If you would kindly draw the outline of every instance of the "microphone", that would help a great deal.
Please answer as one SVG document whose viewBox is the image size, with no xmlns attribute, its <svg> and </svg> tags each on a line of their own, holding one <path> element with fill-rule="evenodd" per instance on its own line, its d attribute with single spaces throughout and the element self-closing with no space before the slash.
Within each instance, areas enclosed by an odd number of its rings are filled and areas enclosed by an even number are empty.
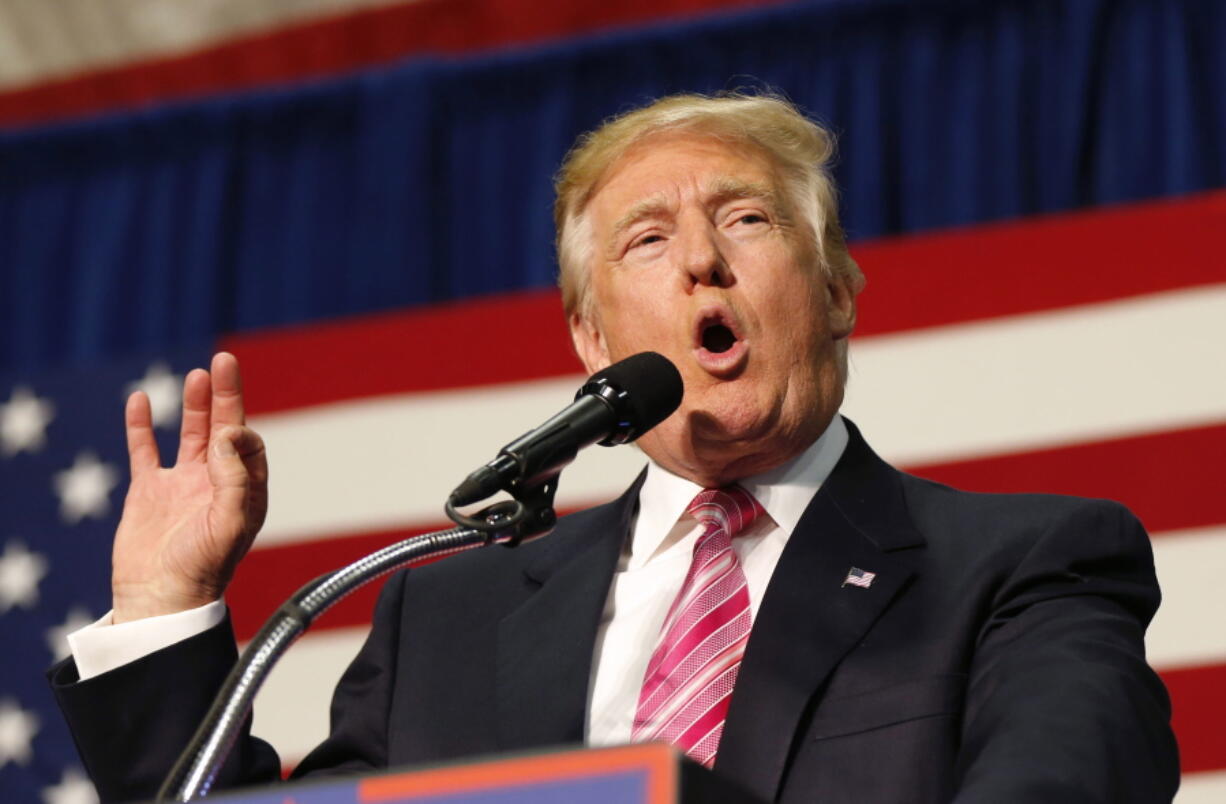
<svg viewBox="0 0 1226 804">
<path fill-rule="evenodd" d="M 529 488 L 557 473 L 574 459 L 579 449 L 595 443 L 610 447 L 632 441 L 668 417 L 680 404 L 683 394 L 682 378 L 673 363 L 656 352 L 642 352 L 614 364 L 591 376 L 578 391 L 574 402 L 539 426 L 505 446 L 493 460 L 470 474 L 450 495 L 450 505 L 457 507 L 472 504 L 503 490 L 519 487 Z"/>
</svg>

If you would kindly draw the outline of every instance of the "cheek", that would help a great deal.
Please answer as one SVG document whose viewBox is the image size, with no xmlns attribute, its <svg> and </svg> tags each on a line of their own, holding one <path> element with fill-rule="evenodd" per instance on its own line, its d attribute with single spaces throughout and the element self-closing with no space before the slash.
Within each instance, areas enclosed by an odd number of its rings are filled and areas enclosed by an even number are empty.
<svg viewBox="0 0 1226 804">
<path fill-rule="evenodd" d="M 787 353 L 788 362 L 794 365 L 816 360 L 830 348 L 831 342 L 828 332 L 829 328 L 821 290 L 808 283 L 798 283 L 791 286 L 790 292 L 776 298 L 768 313 L 774 320 L 782 323 L 774 329 L 782 346 Z"/>
<path fill-rule="evenodd" d="M 679 313 L 674 305 L 670 305 L 668 295 L 660 288 L 653 288 L 644 282 L 631 281 L 619 283 L 620 287 L 611 287 L 603 299 L 602 316 L 608 323 L 607 331 L 610 336 L 638 340 L 658 335 L 668 322 L 677 320 Z"/>
</svg>

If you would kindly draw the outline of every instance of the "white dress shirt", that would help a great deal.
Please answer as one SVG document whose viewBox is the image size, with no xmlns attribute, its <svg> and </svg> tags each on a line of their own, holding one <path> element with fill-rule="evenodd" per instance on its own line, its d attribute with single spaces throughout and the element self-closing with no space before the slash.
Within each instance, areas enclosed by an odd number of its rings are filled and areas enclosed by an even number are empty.
<svg viewBox="0 0 1226 804">
<path fill-rule="evenodd" d="M 685 509 L 703 488 L 651 462 L 639 496 L 639 510 L 612 582 L 596 638 L 589 693 L 586 741 L 593 746 L 629 743 L 632 724 L 645 669 L 658 640 L 665 616 L 687 573 L 695 541 L 702 530 Z M 755 497 L 767 512 L 732 541 L 746 575 L 752 615 L 756 616 L 765 589 L 787 541 L 809 503 L 840 458 L 848 441 L 847 428 L 837 414 L 823 435 L 796 458 L 765 473 L 743 479 L 738 483 Z M 67 637 L 81 680 L 96 676 L 214 627 L 225 615 L 224 601 L 216 601 L 191 610 L 114 625 L 110 613 Z"/>
<path fill-rule="evenodd" d="M 668 609 L 679 592 L 689 567 L 696 540 L 702 531 L 697 521 L 686 513 L 687 506 L 703 488 L 651 462 L 639 496 L 639 512 L 614 575 L 597 636 L 589 692 L 586 740 L 591 746 L 629 743 L 633 720 L 647 664 L 656 647 Z M 767 512 L 732 541 L 746 576 L 752 615 L 756 617 L 764 592 L 787 541 L 806 508 L 843 453 L 849 438 L 843 419 L 836 415 L 823 435 L 796 458 L 765 473 L 740 480 L 739 484 L 755 497 Z"/>
<path fill-rule="evenodd" d="M 67 639 L 81 681 L 97 676 L 207 630 L 221 621 L 226 611 L 224 602 L 219 600 L 196 608 L 171 614 L 141 619 L 119 624 L 113 624 L 110 610 L 98 620 L 68 635 Z"/>
</svg>

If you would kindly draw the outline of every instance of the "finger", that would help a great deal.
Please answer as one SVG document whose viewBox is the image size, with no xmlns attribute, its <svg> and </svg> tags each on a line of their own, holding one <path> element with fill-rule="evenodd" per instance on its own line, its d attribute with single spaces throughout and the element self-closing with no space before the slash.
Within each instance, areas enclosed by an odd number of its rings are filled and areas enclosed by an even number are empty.
<svg viewBox="0 0 1226 804">
<path fill-rule="evenodd" d="M 213 487 L 213 508 L 223 524 L 222 531 L 231 534 L 237 539 L 251 536 L 260 523 L 250 521 L 251 495 L 255 493 L 263 494 L 263 486 L 257 483 L 244 460 L 244 454 L 250 459 L 263 452 L 263 445 L 257 434 L 247 428 L 234 426 L 225 426 L 215 431 L 209 452 L 208 467 L 210 481 Z M 238 545 L 238 541 L 226 547 L 227 552 Z"/>
<path fill-rule="evenodd" d="M 208 372 L 202 369 L 194 369 L 185 377 L 183 392 L 183 407 L 181 423 L 180 440 L 177 462 L 185 462 L 201 459 L 207 448 L 210 430 L 211 400 L 212 393 L 210 376 Z"/>
<path fill-rule="evenodd" d="M 231 353 L 221 352 L 214 356 L 211 367 L 212 389 L 211 423 L 213 428 L 245 424 L 245 418 L 240 375 L 237 359 Z"/>
<path fill-rule="evenodd" d="M 148 396 L 142 391 L 135 391 L 128 397 L 125 408 L 125 426 L 131 474 L 134 478 L 140 474 L 160 467 L 160 457 L 158 447 L 153 432 L 151 406 Z"/>
<path fill-rule="evenodd" d="M 241 434 L 233 443 L 242 460 L 250 478 L 253 484 L 260 486 L 267 485 L 268 473 L 267 457 L 263 440 L 254 430 L 244 427 Z"/>
<path fill-rule="evenodd" d="M 268 485 L 268 466 L 266 452 L 263 440 L 253 429 L 243 427 L 238 434 L 230 433 L 231 442 L 242 461 L 247 474 L 247 482 L 240 489 L 244 511 L 243 531 L 253 538 L 262 525 L 267 511 Z M 238 499 L 237 495 L 234 501 L 237 505 Z"/>
<path fill-rule="evenodd" d="M 209 469 L 210 479 L 214 487 L 239 487 L 246 489 L 262 486 L 267 483 L 268 473 L 264 443 L 259 434 L 247 427 L 227 426 L 215 432 L 209 454 Z"/>
</svg>

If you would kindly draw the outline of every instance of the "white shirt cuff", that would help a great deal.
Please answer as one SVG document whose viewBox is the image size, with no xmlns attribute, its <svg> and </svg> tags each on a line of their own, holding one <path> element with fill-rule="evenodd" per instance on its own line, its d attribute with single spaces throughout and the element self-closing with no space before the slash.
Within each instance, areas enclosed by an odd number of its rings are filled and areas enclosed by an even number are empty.
<svg viewBox="0 0 1226 804">
<path fill-rule="evenodd" d="M 116 625 L 112 623 L 112 612 L 108 612 L 97 621 L 68 635 L 67 639 L 78 670 L 79 679 L 83 681 L 110 671 L 183 640 L 204 632 L 221 622 L 226 612 L 225 603 L 219 600 L 189 610 L 127 622 Z"/>
</svg>

